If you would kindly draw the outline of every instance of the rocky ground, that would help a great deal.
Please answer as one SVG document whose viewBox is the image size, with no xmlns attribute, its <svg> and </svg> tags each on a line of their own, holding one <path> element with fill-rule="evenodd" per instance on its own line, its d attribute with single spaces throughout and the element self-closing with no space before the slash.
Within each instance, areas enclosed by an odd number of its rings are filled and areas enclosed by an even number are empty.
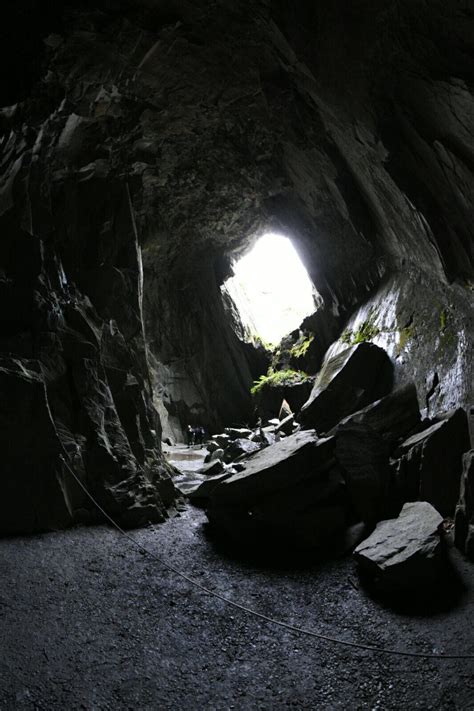
<svg viewBox="0 0 474 711">
<path fill-rule="evenodd" d="M 0 709 L 258 709 L 298 708 L 339 709 L 474 709 L 474 685 L 471 660 L 442 661 L 406 658 L 348 648 L 299 635 L 259 620 L 197 590 L 133 546 L 117 532 L 105 527 L 75 529 L 32 537 L 4 539 L 0 543 Z M 472 618 L 474 607 L 474 569 L 459 556 L 455 559 L 466 586 L 450 606 L 430 610 L 428 600 L 423 612 L 390 609 L 372 598 L 361 587 L 352 562 L 348 557 L 309 565 L 271 565 L 239 558 L 216 546 L 206 527 L 204 514 L 189 505 L 176 517 L 160 527 L 133 531 L 135 539 L 203 584 L 268 615 L 339 638 L 391 649 L 433 653 L 474 653 Z"/>
</svg>

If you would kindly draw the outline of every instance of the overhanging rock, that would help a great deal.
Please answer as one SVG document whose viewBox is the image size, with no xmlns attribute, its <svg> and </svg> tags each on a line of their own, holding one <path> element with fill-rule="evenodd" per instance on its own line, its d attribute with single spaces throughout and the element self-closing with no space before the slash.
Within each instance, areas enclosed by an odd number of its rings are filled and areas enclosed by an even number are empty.
<svg viewBox="0 0 474 711">
<path fill-rule="evenodd" d="M 315 428 L 318 433 L 327 432 L 343 418 L 388 394 L 392 386 L 393 376 L 393 366 L 386 352 L 374 344 L 364 342 L 348 348 L 325 362 L 317 378 L 310 396 L 302 408 L 299 418 L 304 425 Z"/>
</svg>

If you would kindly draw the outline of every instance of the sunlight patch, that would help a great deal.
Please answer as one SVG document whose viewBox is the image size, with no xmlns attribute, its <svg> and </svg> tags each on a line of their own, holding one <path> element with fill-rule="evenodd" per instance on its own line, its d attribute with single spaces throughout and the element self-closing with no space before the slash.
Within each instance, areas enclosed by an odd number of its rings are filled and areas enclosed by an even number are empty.
<svg viewBox="0 0 474 711">
<path fill-rule="evenodd" d="M 269 233 L 261 237 L 250 252 L 233 265 L 234 276 L 225 282 L 225 287 L 236 304 L 243 322 L 254 335 L 271 344 L 277 344 L 281 338 L 299 326 L 303 319 L 315 311 L 315 289 L 294 247 L 289 239 L 281 235 Z"/>
</svg>

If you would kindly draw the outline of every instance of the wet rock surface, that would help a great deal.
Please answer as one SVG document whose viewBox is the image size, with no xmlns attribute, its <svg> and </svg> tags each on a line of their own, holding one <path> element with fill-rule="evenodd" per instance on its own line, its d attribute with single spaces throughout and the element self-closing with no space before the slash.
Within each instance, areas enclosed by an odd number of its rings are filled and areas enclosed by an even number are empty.
<svg viewBox="0 0 474 711">
<path fill-rule="evenodd" d="M 459 496 L 463 454 L 470 448 L 469 428 L 466 413 L 462 408 L 442 416 L 441 420 L 411 437 L 401 444 L 394 454 L 400 460 L 397 464 L 397 484 L 402 496 L 407 500 L 412 497 L 427 501 L 437 508 L 444 515 L 453 516 Z"/>
<path fill-rule="evenodd" d="M 347 709 L 348 698 L 354 708 L 472 708 L 474 701 L 471 662 L 458 660 L 444 662 L 396 657 L 333 645 L 273 627 L 192 588 L 126 542 L 118 533 L 105 527 L 91 527 L 28 538 L 0 540 L 0 567 L 2 582 L 0 593 L 0 705 L 6 709 L 26 710 L 41 708 L 57 711 L 67 708 L 196 708 L 284 709 L 293 706 L 302 708 Z M 139 542 L 203 584 L 268 615 L 345 640 L 406 651 L 436 653 L 474 653 L 471 630 L 474 581 L 471 564 L 458 561 L 467 586 L 456 605 L 428 617 L 427 605 L 407 618 L 373 600 L 358 583 L 351 559 L 301 565 L 293 560 L 293 566 L 277 561 L 271 566 L 234 557 L 210 544 L 205 532 L 205 515 L 190 507 L 157 529 L 144 529 L 132 533 Z"/>
<path fill-rule="evenodd" d="M 310 397 L 301 409 L 300 420 L 307 426 L 313 427 L 320 433 L 327 432 L 343 418 L 388 394 L 392 386 L 392 365 L 385 351 L 370 343 L 361 343 L 345 350 L 324 362 L 314 384 Z"/>
<path fill-rule="evenodd" d="M 474 561 L 474 449 L 464 455 L 463 460 L 463 470 L 461 478 L 460 495 L 455 515 L 455 542 L 458 548 L 466 554 L 470 559 Z"/>
</svg>

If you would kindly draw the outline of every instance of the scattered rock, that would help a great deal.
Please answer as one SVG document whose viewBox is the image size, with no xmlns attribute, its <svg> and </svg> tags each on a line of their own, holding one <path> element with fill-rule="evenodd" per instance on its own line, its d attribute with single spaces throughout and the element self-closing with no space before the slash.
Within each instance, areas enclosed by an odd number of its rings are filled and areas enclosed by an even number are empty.
<svg viewBox="0 0 474 711">
<path fill-rule="evenodd" d="M 227 464 L 240 458 L 247 457 L 259 451 L 260 449 L 260 445 L 247 439 L 234 439 L 227 447 L 223 455 L 224 460 Z"/>
<path fill-rule="evenodd" d="M 230 438 L 228 434 L 224 433 L 220 433 L 212 436 L 211 441 L 212 441 L 216 442 L 219 448 L 225 448 L 229 442 Z"/>
<path fill-rule="evenodd" d="M 293 413 L 289 404 L 284 398 L 283 400 L 279 411 L 278 418 L 279 420 L 283 420 L 290 415 L 294 414 Z"/>
<path fill-rule="evenodd" d="M 406 503 L 398 518 L 380 522 L 373 533 L 355 549 L 354 555 L 362 570 L 375 579 L 379 587 L 387 591 L 408 590 L 429 586 L 435 582 L 440 575 L 442 555 L 442 544 L 440 534 L 440 528 L 443 521 L 442 516 L 427 502 Z"/>
<path fill-rule="evenodd" d="M 225 428 L 225 434 L 229 437 L 231 441 L 238 439 L 242 439 L 247 438 L 252 434 L 252 430 L 245 428 Z"/>
<path fill-rule="evenodd" d="M 283 434 L 288 435 L 292 434 L 294 427 L 294 415 L 290 414 L 281 421 L 276 427 L 275 431 Z"/>
<path fill-rule="evenodd" d="M 224 456 L 224 449 L 218 448 L 212 451 L 205 457 L 204 461 L 206 464 L 220 459 Z"/>
<path fill-rule="evenodd" d="M 206 448 L 211 455 L 214 451 L 215 451 L 220 448 L 218 443 L 217 442 L 213 440 L 209 440 L 206 444 Z"/>
<path fill-rule="evenodd" d="M 464 454 L 463 461 L 463 472 L 461 478 L 460 496 L 455 515 L 455 544 L 467 557 L 474 561 L 474 449 Z"/>
<path fill-rule="evenodd" d="M 388 394 L 392 386 L 393 374 L 393 366 L 386 352 L 374 344 L 363 342 L 342 351 L 325 362 L 316 380 L 309 398 L 303 406 L 298 419 L 306 426 L 314 427 L 319 433 L 327 432 L 345 417 Z"/>
<path fill-rule="evenodd" d="M 200 469 L 198 473 L 208 476 L 214 476 L 223 472 L 224 470 L 224 465 L 220 459 L 217 459 L 207 464 Z"/>
</svg>

